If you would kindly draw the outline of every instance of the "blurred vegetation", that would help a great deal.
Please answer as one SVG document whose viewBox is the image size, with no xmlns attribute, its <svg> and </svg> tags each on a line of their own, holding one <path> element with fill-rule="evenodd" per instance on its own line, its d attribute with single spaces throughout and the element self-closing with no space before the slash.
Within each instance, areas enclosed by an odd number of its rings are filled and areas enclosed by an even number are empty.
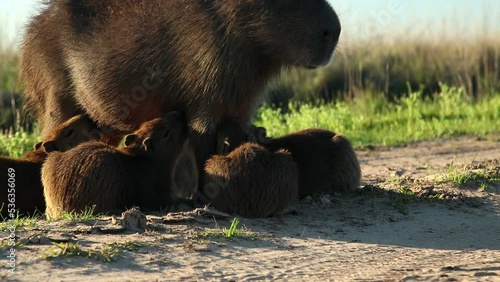
<svg viewBox="0 0 500 282">
<path fill-rule="evenodd" d="M 18 158 L 22 156 L 27 152 L 33 150 L 35 143 L 39 142 L 39 132 L 33 133 L 29 133 L 22 131 L 16 131 L 3 134 L 0 134 L 0 156 L 6 156 Z"/>
<path fill-rule="evenodd" d="M 328 129 L 348 137 L 355 147 L 363 147 L 371 145 L 394 145 L 429 139 L 465 135 L 498 138 L 500 131 L 500 92 L 475 99 L 466 95 L 462 88 L 451 87 L 441 84 L 442 92 L 425 98 L 423 91 L 412 92 L 391 102 L 386 96 L 367 93 L 357 99 L 344 101 L 305 103 L 290 102 L 285 109 L 267 106 L 260 108 L 254 124 L 265 127 L 268 135 L 275 137 L 306 128 L 319 128 Z"/>
<path fill-rule="evenodd" d="M 19 55 L 11 48 L 4 49 L 0 49 L 0 130 L 5 130 L 11 128 L 17 129 L 20 125 L 21 121 L 21 115 L 22 103 L 20 93 L 20 89 L 18 81 L 18 69 Z"/>
<path fill-rule="evenodd" d="M 426 39 L 410 36 L 391 40 L 381 39 L 375 39 L 362 43 L 345 44 L 340 46 L 333 64 L 326 68 L 322 68 L 314 71 L 304 70 L 292 70 L 286 73 L 282 80 L 274 84 L 270 103 L 286 105 L 291 98 L 301 102 L 310 102 L 319 99 L 326 101 L 362 96 L 365 92 L 380 93 L 391 101 L 408 93 L 408 84 L 412 91 L 421 90 L 425 97 L 441 92 L 440 83 L 453 87 L 464 88 L 464 95 L 476 98 L 493 94 L 500 90 L 500 37 L 484 36 L 465 40 L 441 39 Z"/>
</svg>

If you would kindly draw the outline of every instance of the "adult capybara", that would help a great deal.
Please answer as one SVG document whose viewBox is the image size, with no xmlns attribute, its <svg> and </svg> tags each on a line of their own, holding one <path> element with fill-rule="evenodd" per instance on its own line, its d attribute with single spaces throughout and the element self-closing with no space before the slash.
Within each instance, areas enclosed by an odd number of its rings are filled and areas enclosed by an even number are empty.
<svg viewBox="0 0 500 282">
<path fill-rule="evenodd" d="M 307 129 L 286 135 L 280 138 L 271 138 L 261 145 L 270 150 L 287 150 L 292 156 L 298 167 L 299 173 L 299 194 L 301 198 L 315 193 L 328 193 L 352 191 L 358 187 L 360 183 L 361 173 L 360 166 L 356 155 L 348 139 L 331 131 L 319 129 Z"/>
<path fill-rule="evenodd" d="M 217 155 L 212 156 L 205 164 L 205 184 L 203 192 L 212 206 L 224 212 L 235 213 L 248 217 L 264 217 L 282 213 L 295 202 L 298 196 L 298 170 L 290 154 L 284 150 L 271 151 L 255 143 L 249 142 L 244 143 L 233 150 L 227 149 L 232 146 L 231 142 L 239 143 L 242 138 L 247 139 L 246 135 L 233 120 L 225 120 L 221 124 L 217 134 L 218 138 Z"/>
<path fill-rule="evenodd" d="M 33 214 L 37 211 L 42 212 L 45 210 L 45 204 L 40 176 L 41 168 L 43 163 L 49 154 L 54 151 L 65 151 L 85 141 L 99 138 L 90 122 L 87 115 L 77 115 L 57 127 L 47 134 L 47 140 L 36 144 L 34 150 L 26 154 L 20 159 L 0 157 L 0 181 L 9 186 L 8 189 L 0 189 L 0 207 L 3 203 L 1 214 L 5 217 L 10 213 L 16 215 L 17 211 L 21 215 Z"/>
<path fill-rule="evenodd" d="M 336 47 L 341 28 L 337 15 L 326 0 L 243 0 L 239 1 L 225 0 L 202 1 L 198 0 L 159 1 L 141 0 L 52 0 L 28 26 L 22 50 L 21 74 L 26 86 L 25 99 L 40 121 L 44 133 L 75 112 L 84 111 L 102 126 L 111 126 L 117 135 L 133 131 L 143 122 L 158 117 L 171 110 L 179 110 L 186 113 L 199 168 L 203 167 L 204 162 L 215 149 L 215 130 L 218 120 L 223 117 L 237 118 L 243 125 L 247 123 L 263 96 L 267 83 L 285 68 L 300 67 L 314 68 L 328 64 Z"/>
<path fill-rule="evenodd" d="M 51 218 L 58 218 L 61 212 L 81 211 L 88 207 L 95 205 L 95 212 L 112 212 L 136 205 L 149 210 L 158 210 L 168 207 L 172 201 L 173 168 L 187 138 L 187 129 L 183 115 L 179 112 L 171 112 L 161 118 L 146 122 L 133 134 L 127 135 L 125 139 L 125 147 L 119 149 L 100 142 L 88 142 L 80 145 L 64 153 L 55 152 L 50 154 L 42 168 L 42 180 L 47 207 L 46 215 Z"/>
</svg>

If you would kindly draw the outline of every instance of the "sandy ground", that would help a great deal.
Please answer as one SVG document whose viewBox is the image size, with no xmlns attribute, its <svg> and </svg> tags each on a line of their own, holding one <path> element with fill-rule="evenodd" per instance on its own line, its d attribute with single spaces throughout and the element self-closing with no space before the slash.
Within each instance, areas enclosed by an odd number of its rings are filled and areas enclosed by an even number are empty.
<svg viewBox="0 0 500 282">
<path fill-rule="evenodd" d="M 294 281 L 500 281 L 500 183 L 498 179 L 500 167 L 500 143 L 469 138 L 418 143 L 402 147 L 358 151 L 363 173 L 363 185 L 356 193 L 349 195 L 325 195 L 302 200 L 296 205 L 296 212 L 280 218 L 258 219 L 239 218 L 240 235 L 229 238 L 218 235 L 233 217 L 200 216 L 184 213 L 161 216 L 148 216 L 149 231 L 142 233 L 125 230 L 109 217 L 84 223 L 38 221 L 36 225 L 16 232 L 19 244 L 16 248 L 16 275 L 9 274 L 6 265 L 8 261 L 7 232 L 1 232 L 3 246 L 0 250 L 0 260 L 4 260 L 0 280 L 13 281 L 215 281 L 267 280 Z M 477 179 L 466 184 L 439 181 L 454 171 L 465 167 L 466 171 L 478 173 Z M 76 251 L 58 249 L 52 241 L 79 247 Z M 480 188 L 484 174 L 498 178 Z"/>
</svg>

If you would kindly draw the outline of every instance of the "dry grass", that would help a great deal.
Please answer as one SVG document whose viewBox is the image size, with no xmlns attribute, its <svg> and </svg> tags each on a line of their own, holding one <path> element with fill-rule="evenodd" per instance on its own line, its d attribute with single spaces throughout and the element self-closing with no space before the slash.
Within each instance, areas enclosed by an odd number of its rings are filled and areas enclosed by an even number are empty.
<svg viewBox="0 0 500 282">
<path fill-rule="evenodd" d="M 389 98 L 399 97 L 407 93 L 409 88 L 413 91 L 422 90 L 426 96 L 441 92 L 440 83 L 450 86 L 463 88 L 467 96 L 480 97 L 497 92 L 500 88 L 500 36 L 482 36 L 461 41 L 450 39 L 435 40 L 409 37 L 396 40 L 377 39 L 362 43 L 344 43 L 339 49 L 336 61 L 330 66 L 316 71 L 294 70 L 287 73 L 282 81 L 276 84 L 272 102 L 286 103 L 289 98 L 293 97 L 302 101 L 308 101 L 320 98 L 328 101 L 332 99 L 358 96 L 366 91 L 385 94 Z"/>
</svg>

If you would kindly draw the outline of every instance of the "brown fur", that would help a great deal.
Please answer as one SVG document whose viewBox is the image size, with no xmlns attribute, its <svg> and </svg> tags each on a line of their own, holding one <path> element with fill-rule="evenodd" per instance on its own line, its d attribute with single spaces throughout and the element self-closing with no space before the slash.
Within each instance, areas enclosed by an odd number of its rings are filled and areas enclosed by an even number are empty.
<svg viewBox="0 0 500 282">
<path fill-rule="evenodd" d="M 264 146 L 271 150 L 277 150 L 284 149 L 290 152 L 298 167 L 299 171 L 299 195 L 302 197 L 316 193 L 328 193 L 352 191 L 360 185 L 361 171 L 357 157 L 348 139 L 343 136 L 337 135 L 330 131 L 319 129 L 308 129 L 300 131 L 278 138 L 269 140 Z"/>
<path fill-rule="evenodd" d="M 247 134 L 243 127 L 236 120 L 228 119 L 221 122 L 221 126 L 217 134 L 218 138 L 218 146 L 217 150 L 219 154 L 227 154 L 243 143 L 252 140 L 273 151 L 282 149 L 286 150 L 291 154 L 299 169 L 299 194 L 301 198 L 316 193 L 329 193 L 353 191 L 360 185 L 361 171 L 357 157 L 348 139 L 333 132 L 320 129 L 309 129 L 300 131 L 277 138 L 270 138 L 266 136 L 265 128 L 251 126 L 251 134 Z"/>
<path fill-rule="evenodd" d="M 133 134 L 127 135 L 125 142 L 126 147 L 118 149 L 100 142 L 88 142 L 64 153 L 55 152 L 49 155 L 42 169 L 42 179 L 47 207 L 46 215 L 53 218 L 58 217 L 61 211 L 80 211 L 95 204 L 95 212 L 111 212 L 138 205 L 142 208 L 152 210 L 157 210 L 168 207 L 171 202 L 173 191 L 171 191 L 173 168 L 187 138 L 187 132 L 184 120 L 180 112 L 172 112 L 161 118 L 146 122 Z"/>
<path fill-rule="evenodd" d="M 326 0 L 246 0 L 236 1 L 220 0 L 206 1 L 194 0 L 164 1 L 136 0 L 51 0 L 42 13 L 29 24 L 23 46 L 21 62 L 21 73 L 26 86 L 25 96 L 29 106 L 36 114 L 45 133 L 66 118 L 83 110 L 101 125 L 112 127 L 117 135 L 137 129 L 142 122 L 159 117 L 171 110 L 185 111 L 192 132 L 190 138 L 195 149 L 199 169 L 215 148 L 214 128 L 221 117 L 237 118 L 242 124 L 248 123 L 269 81 L 280 74 L 282 69 L 295 66 L 313 68 L 327 64 L 337 43 L 340 32 L 340 24 L 337 16 Z"/>
<path fill-rule="evenodd" d="M 179 200 L 191 198 L 191 197 L 198 189 L 198 169 L 193 149 L 190 141 L 188 139 L 184 145 L 181 152 L 174 169 L 174 184 L 175 188 L 172 190 L 176 191 L 176 196 Z"/>
<path fill-rule="evenodd" d="M 238 214 L 249 217 L 264 217 L 281 213 L 295 201 L 298 196 L 298 173 L 297 168 L 290 154 L 284 150 L 279 150 L 272 152 L 257 144 L 245 141 L 252 139 L 252 135 L 247 133 L 234 119 L 225 119 L 219 128 L 217 134 L 218 143 L 217 148 L 218 155 L 213 156 L 206 162 L 205 171 L 206 184 L 203 191 L 213 206 L 222 211 Z"/>
<path fill-rule="evenodd" d="M 24 215 L 28 214 L 32 214 L 37 210 L 41 212 L 45 211 L 45 202 L 43 196 L 43 190 L 40 177 L 40 173 L 42 164 L 50 153 L 54 151 L 65 151 L 75 146 L 80 143 L 95 138 L 99 138 L 92 131 L 93 126 L 86 115 L 79 115 L 70 119 L 50 132 L 44 141 L 36 144 L 34 150 L 24 155 L 22 159 L 17 159 L 4 157 L 0 157 L 0 180 L 7 185 L 8 178 L 7 173 L 9 168 L 15 169 L 15 204 L 20 214 Z M 1 189 L 0 194 L 0 205 L 4 204 L 1 214 L 5 217 L 8 213 L 8 189 Z"/>
<path fill-rule="evenodd" d="M 298 173 L 297 168 L 290 154 L 284 150 L 272 152 L 255 143 L 245 143 L 234 150 L 226 156 L 214 155 L 206 162 L 205 170 L 206 184 L 203 191 L 207 197 L 211 199 L 211 205 L 224 212 L 235 213 L 248 217 L 265 217 L 284 212 L 288 207 L 294 203 L 298 196 Z"/>
</svg>

